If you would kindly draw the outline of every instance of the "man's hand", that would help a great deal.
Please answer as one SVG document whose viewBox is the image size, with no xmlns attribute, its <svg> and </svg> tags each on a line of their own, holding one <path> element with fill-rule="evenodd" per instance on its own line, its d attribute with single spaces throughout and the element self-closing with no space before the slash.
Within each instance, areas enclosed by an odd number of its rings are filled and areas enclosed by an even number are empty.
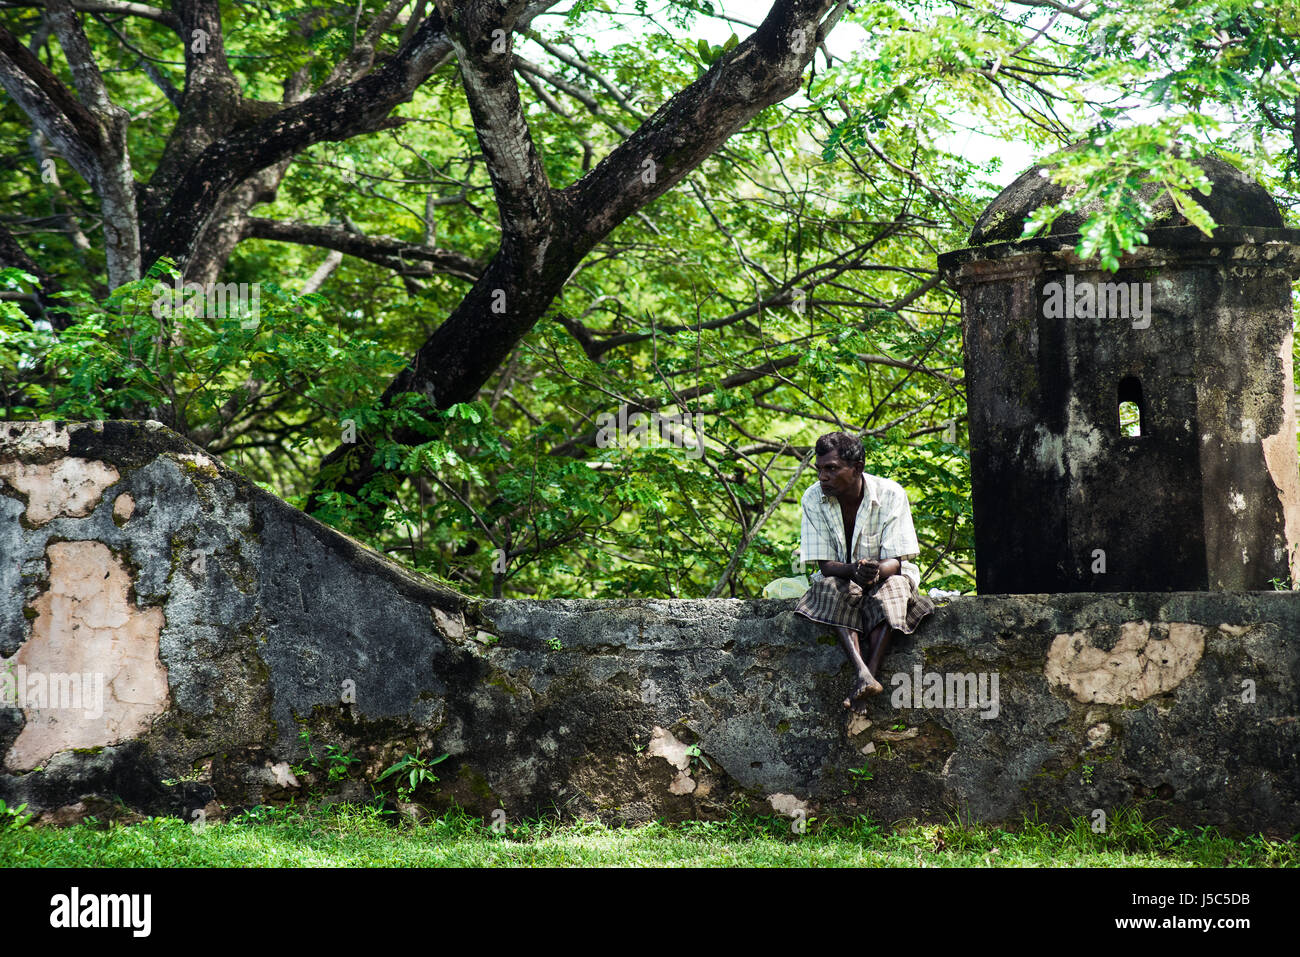
<svg viewBox="0 0 1300 957">
<path fill-rule="evenodd" d="M 860 559 L 855 564 L 855 570 L 850 579 L 865 589 L 875 584 L 879 577 L 879 562 L 868 559 Z"/>
</svg>

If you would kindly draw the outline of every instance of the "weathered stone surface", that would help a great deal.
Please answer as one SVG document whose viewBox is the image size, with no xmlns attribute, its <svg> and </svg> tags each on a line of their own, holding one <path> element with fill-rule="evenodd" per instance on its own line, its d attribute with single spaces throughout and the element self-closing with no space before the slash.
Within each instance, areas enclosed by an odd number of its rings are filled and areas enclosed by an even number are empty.
<svg viewBox="0 0 1300 957">
<path fill-rule="evenodd" d="M 99 427 L 0 424 L 0 462 L 52 463 L 62 455 L 102 463 L 120 474 L 83 516 L 64 514 L 40 525 L 25 521 L 26 497 L 8 484 L 0 489 L 0 652 L 9 658 L 39 644 L 44 614 L 62 635 L 105 629 L 119 642 L 134 622 L 161 614 L 156 653 L 168 694 L 150 697 L 147 725 L 117 743 L 62 749 L 27 771 L 18 742 L 36 716 L 28 709 L 0 706 L 0 797 L 69 821 L 99 801 L 119 798 L 136 813 L 179 813 L 301 798 L 311 789 L 333 790 L 333 800 L 365 797 L 374 778 L 407 752 L 449 756 L 413 800 L 436 808 L 456 802 L 487 818 L 499 809 L 510 819 L 551 810 L 624 822 L 719 816 L 741 798 L 760 813 L 1013 821 L 1034 808 L 1043 816 L 1082 815 L 1133 803 L 1172 822 L 1291 835 L 1300 827 L 1300 595 L 1288 593 L 1146 593 L 991 596 L 954 599 L 889 653 L 880 694 L 855 718 L 839 706 L 851 677 L 833 640 L 793 613 L 793 600 L 476 601 L 411 574 L 277 500 L 162 428 L 107 421 Z M 102 596 L 60 605 L 63 558 L 81 555 L 86 584 L 107 569 Z M 359 759 L 346 782 L 330 782 L 298 736 L 305 729 L 319 760 L 331 744 Z M 952 699 L 953 677 L 957 688 L 997 688 L 996 708 Z M 113 671 L 112 657 L 99 651 L 59 667 Z M 113 520 L 122 494 L 135 503 L 127 521 Z M 910 676 L 938 674 L 934 698 Z M 917 693 L 904 708 L 896 695 L 913 683 Z"/>
</svg>

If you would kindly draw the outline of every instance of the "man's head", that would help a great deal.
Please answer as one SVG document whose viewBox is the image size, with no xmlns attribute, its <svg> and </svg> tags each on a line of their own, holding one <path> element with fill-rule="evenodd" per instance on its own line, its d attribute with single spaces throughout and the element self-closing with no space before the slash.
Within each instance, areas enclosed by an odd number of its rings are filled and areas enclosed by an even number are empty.
<svg viewBox="0 0 1300 957">
<path fill-rule="evenodd" d="M 859 490 L 865 459 L 862 441 L 858 437 L 842 432 L 833 432 L 820 436 L 815 444 L 816 464 L 820 484 L 823 493 L 838 498 L 855 497 Z"/>
</svg>

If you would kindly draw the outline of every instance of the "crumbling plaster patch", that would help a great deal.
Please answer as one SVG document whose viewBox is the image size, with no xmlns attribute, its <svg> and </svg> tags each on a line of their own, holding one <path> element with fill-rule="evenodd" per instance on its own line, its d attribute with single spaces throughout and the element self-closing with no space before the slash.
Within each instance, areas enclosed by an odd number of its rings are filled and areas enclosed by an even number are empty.
<svg viewBox="0 0 1300 957">
<path fill-rule="evenodd" d="M 1040 423 L 1035 425 L 1035 434 L 1036 440 L 1033 452 L 1034 457 L 1040 467 L 1044 470 L 1052 469 L 1057 478 L 1063 477 L 1065 473 L 1064 448 L 1064 440 L 1062 436 L 1054 434 Z"/>
<path fill-rule="evenodd" d="M 97 505 L 105 489 L 119 480 L 120 476 L 115 468 L 102 462 L 77 458 L 65 458 L 51 464 L 30 464 L 14 461 L 0 462 L 0 475 L 28 497 L 27 518 L 34 525 L 40 525 L 62 516 L 81 517 L 89 515 Z"/>
<path fill-rule="evenodd" d="M 137 609 L 128 599 L 131 579 L 123 564 L 102 542 L 55 542 L 46 549 L 50 564 L 49 588 L 31 604 L 37 615 L 32 625 L 32 635 L 10 659 L 0 659 L 0 669 L 28 676 L 47 691 L 37 707 L 25 706 L 25 725 L 3 761 L 10 770 L 32 770 L 60 751 L 116 744 L 140 735 L 169 707 L 168 674 L 159 659 L 159 637 L 165 620 L 161 608 Z M 57 677 L 78 689 L 81 701 L 54 700 L 51 691 Z"/>
<path fill-rule="evenodd" d="M 1050 684 L 1067 687 L 1078 701 L 1108 704 L 1138 701 L 1173 689 L 1195 670 L 1204 652 L 1207 627 L 1194 623 L 1170 622 L 1166 640 L 1151 636 L 1151 623 L 1147 621 L 1122 623 L 1120 640 L 1109 651 L 1093 646 L 1084 631 L 1056 635 L 1048 652 L 1044 673 Z"/>
<path fill-rule="evenodd" d="M 1066 431 L 1062 434 L 1054 433 L 1041 423 L 1035 425 L 1034 443 L 1031 454 L 1041 470 L 1052 473 L 1058 478 L 1063 478 L 1068 470 L 1075 471 L 1082 467 L 1092 467 L 1101 454 L 1103 446 L 1103 435 L 1091 421 L 1075 395 L 1069 399 Z"/>
<path fill-rule="evenodd" d="M 1297 451 L 1295 405 L 1286 401 L 1280 429 L 1275 433 L 1262 439 L 1262 446 L 1266 467 L 1273 482 L 1283 511 L 1283 521 L 1290 574 L 1293 581 L 1300 580 L 1300 487 L 1300 455 Z M 1293 334 L 1288 331 L 1279 347 L 1279 357 L 1284 381 L 1283 388 L 1285 396 L 1294 395 L 1292 367 Z"/>
<path fill-rule="evenodd" d="M 1093 468 L 1102 453 L 1104 443 L 1102 433 L 1092 422 L 1076 395 L 1070 394 L 1067 416 L 1067 430 L 1064 438 L 1065 454 L 1070 470 L 1077 473 L 1081 467 Z"/>
<path fill-rule="evenodd" d="M 657 756 L 663 758 L 680 771 L 686 770 L 689 766 L 690 758 L 687 745 L 680 741 L 668 730 L 655 726 L 652 730 L 652 735 L 647 750 L 648 756 Z"/>
<path fill-rule="evenodd" d="M 773 810 L 780 814 L 793 817 L 799 812 L 806 815 L 810 809 L 807 802 L 792 794 L 784 793 L 775 793 L 767 796 L 768 801 Z"/>
<path fill-rule="evenodd" d="M 669 792 L 676 795 L 683 795 L 693 793 L 696 789 L 696 783 L 691 777 L 689 771 L 679 771 L 675 776 L 669 787 Z"/>
</svg>

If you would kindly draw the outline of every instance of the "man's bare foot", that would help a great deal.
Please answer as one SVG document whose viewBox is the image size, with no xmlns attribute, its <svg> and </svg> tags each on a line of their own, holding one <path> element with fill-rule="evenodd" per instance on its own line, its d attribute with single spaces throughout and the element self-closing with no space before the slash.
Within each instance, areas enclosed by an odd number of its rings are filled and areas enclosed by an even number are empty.
<svg viewBox="0 0 1300 957">
<path fill-rule="evenodd" d="M 844 700 L 843 704 L 844 708 L 854 708 L 855 703 L 868 696 L 881 693 L 884 688 L 869 671 L 863 671 L 858 676 L 849 697 Z"/>
</svg>

